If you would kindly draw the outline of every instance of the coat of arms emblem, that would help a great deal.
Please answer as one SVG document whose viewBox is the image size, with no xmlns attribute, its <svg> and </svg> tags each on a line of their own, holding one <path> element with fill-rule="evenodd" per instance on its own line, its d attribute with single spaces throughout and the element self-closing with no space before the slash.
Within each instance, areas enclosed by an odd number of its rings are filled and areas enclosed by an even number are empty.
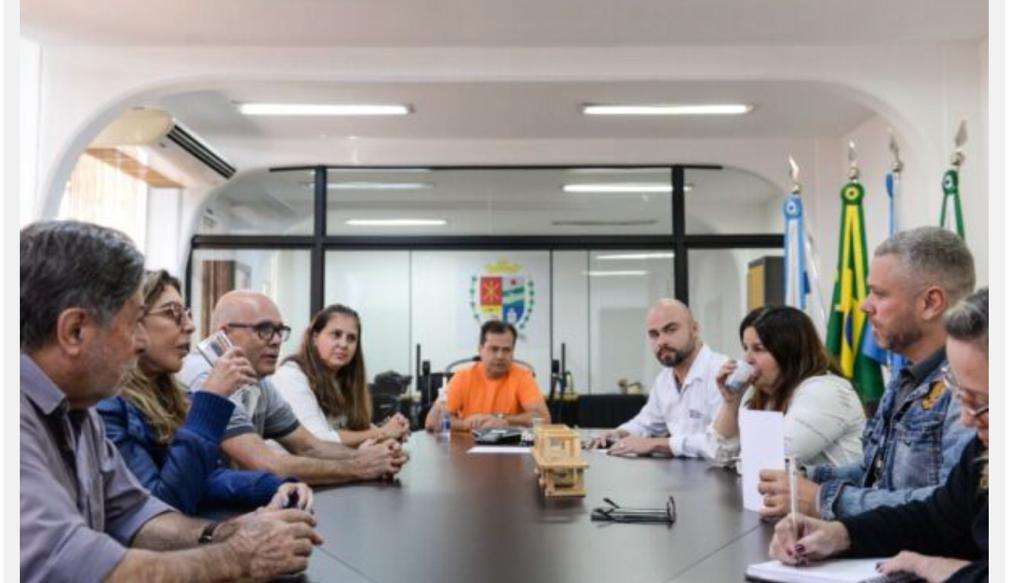
<svg viewBox="0 0 1024 583">
<path fill-rule="evenodd" d="M 533 279 L 522 272 L 522 265 L 508 263 L 507 259 L 501 258 L 495 263 L 486 265 L 483 273 L 471 276 L 470 295 L 470 307 L 477 322 L 481 324 L 487 320 L 502 320 L 516 327 L 518 332 L 523 332 L 533 311 L 535 300 L 535 291 Z"/>
</svg>

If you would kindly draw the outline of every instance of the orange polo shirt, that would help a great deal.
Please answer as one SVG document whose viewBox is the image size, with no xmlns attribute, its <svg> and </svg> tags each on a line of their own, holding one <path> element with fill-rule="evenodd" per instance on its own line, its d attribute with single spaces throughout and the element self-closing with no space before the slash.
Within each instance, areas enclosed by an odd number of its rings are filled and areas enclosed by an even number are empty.
<svg viewBox="0 0 1024 583">
<path fill-rule="evenodd" d="M 478 361 L 474 366 L 458 371 L 447 386 L 447 403 L 449 412 L 463 418 L 478 414 L 494 414 L 517 415 L 525 412 L 524 406 L 544 399 L 532 375 L 526 368 L 513 364 L 508 374 L 497 380 L 487 378 L 485 366 Z"/>
</svg>

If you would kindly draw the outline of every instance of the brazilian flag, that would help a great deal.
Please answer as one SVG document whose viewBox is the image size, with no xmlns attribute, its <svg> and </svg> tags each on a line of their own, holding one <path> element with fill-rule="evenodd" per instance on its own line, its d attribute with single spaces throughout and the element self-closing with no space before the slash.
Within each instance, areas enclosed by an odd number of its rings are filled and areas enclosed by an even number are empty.
<svg viewBox="0 0 1024 583">
<path fill-rule="evenodd" d="M 867 295 L 867 270 L 868 260 L 862 203 L 865 192 L 860 184 L 852 182 L 844 186 L 841 194 L 842 206 L 837 274 L 827 332 L 826 344 L 829 351 L 836 359 L 844 375 L 851 380 L 864 403 L 876 403 L 884 391 L 884 385 L 879 364 L 864 354 L 862 348 L 866 333 L 867 317 L 860 308 Z"/>
</svg>

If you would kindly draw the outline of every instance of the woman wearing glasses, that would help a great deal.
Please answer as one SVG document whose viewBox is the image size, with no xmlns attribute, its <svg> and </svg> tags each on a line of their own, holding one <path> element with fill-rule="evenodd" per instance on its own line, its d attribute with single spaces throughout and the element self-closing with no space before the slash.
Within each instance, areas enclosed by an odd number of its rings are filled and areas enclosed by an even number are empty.
<svg viewBox="0 0 1024 583">
<path fill-rule="evenodd" d="M 988 389 L 988 288 L 983 288 L 965 299 L 946 315 L 947 344 L 946 348 L 950 369 L 946 376 L 947 387 L 961 400 L 961 423 L 975 430 L 976 436 L 964 449 L 958 465 L 952 470 L 946 482 L 925 499 L 897 506 L 881 507 L 834 522 L 826 522 L 806 517 L 798 518 L 799 536 L 791 516 L 777 525 L 770 549 L 771 557 L 789 564 L 801 564 L 840 554 L 851 557 L 896 556 L 878 566 L 880 573 L 909 573 L 929 581 L 988 581 Z"/>
<path fill-rule="evenodd" d="M 799 309 L 784 306 L 756 308 L 744 318 L 739 329 L 745 363 L 753 369 L 748 381 L 750 389 L 734 391 L 726 387 L 726 380 L 738 366 L 736 361 L 726 361 L 716 377 L 723 401 L 715 420 L 706 431 L 705 454 L 712 463 L 723 466 L 734 462 L 740 451 L 738 418 L 740 409 L 783 412 L 785 452 L 803 464 L 826 463 L 840 465 L 858 461 L 862 454 L 861 436 L 866 422 L 862 404 L 849 382 L 841 376 L 824 347 L 810 318 Z"/>
<path fill-rule="evenodd" d="M 235 406 L 228 398 L 242 387 L 256 382 L 256 374 L 239 348 L 233 348 L 218 360 L 202 390 L 195 393 L 189 401 L 173 376 L 182 366 L 194 328 L 188 309 L 184 307 L 178 280 L 162 270 L 147 273 L 143 285 L 145 312 L 140 324 L 147 332 L 148 342 L 135 367 L 122 380 L 122 394 L 99 403 L 98 409 L 103 417 L 107 435 L 118 448 L 128 466 L 143 485 L 159 498 L 186 514 L 195 515 L 202 509 L 247 508 L 264 505 L 311 507 L 313 493 L 305 484 L 283 479 L 266 472 L 232 470 L 223 465 L 218 446 Z"/>
<path fill-rule="evenodd" d="M 390 438 L 402 441 L 409 435 L 409 421 L 400 412 L 379 427 L 372 424 L 372 400 L 367 384 L 361 341 L 361 323 L 357 312 L 344 305 L 332 304 L 316 314 L 304 333 L 299 351 L 285 360 L 272 377 L 272 382 L 304 426 L 321 440 L 341 442 L 354 447 L 368 439 L 380 440 Z"/>
</svg>

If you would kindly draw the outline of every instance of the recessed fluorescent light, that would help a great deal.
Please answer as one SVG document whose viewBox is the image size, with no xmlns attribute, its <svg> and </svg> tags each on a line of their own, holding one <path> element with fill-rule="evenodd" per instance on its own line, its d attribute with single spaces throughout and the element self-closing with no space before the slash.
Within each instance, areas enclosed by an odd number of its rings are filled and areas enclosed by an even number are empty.
<svg viewBox="0 0 1024 583">
<path fill-rule="evenodd" d="M 328 182 L 327 188 L 333 191 L 422 191 L 433 189 L 434 185 L 430 182 Z"/>
<path fill-rule="evenodd" d="M 591 277 L 627 277 L 644 276 L 648 274 L 648 272 L 643 270 L 623 270 L 621 271 L 586 271 L 585 274 Z"/>
<path fill-rule="evenodd" d="M 639 260 L 662 259 L 670 259 L 674 258 L 674 253 L 670 252 L 658 252 L 654 253 L 634 253 L 597 255 L 596 260 Z"/>
<path fill-rule="evenodd" d="M 564 192 L 571 193 L 672 193 L 672 185 L 667 183 L 609 183 L 585 183 L 565 184 L 562 188 Z M 693 188 L 691 184 L 684 184 L 684 192 L 688 192 Z"/>
<path fill-rule="evenodd" d="M 334 191 L 423 191 L 435 188 L 433 182 L 328 182 L 327 189 Z M 316 182 L 304 182 L 311 190 Z"/>
<path fill-rule="evenodd" d="M 387 115 L 408 115 L 411 111 L 411 107 L 406 105 L 339 104 L 294 104 L 272 103 L 243 103 L 238 106 L 241 113 L 245 115 L 319 116 L 364 116 Z"/>
<path fill-rule="evenodd" d="M 669 169 L 661 167 L 619 168 L 590 167 L 588 168 L 572 168 L 565 171 L 569 174 L 580 175 L 637 174 L 657 174 L 661 176 L 667 176 Z"/>
<path fill-rule="evenodd" d="M 593 105 L 583 105 L 582 112 L 587 115 L 737 115 L 749 113 L 753 108 L 750 104 L 695 104 L 691 105 L 675 104 L 649 105 Z"/>
<path fill-rule="evenodd" d="M 589 227 L 637 226 L 645 226 L 658 224 L 656 219 L 640 219 L 638 220 L 555 220 L 550 223 L 554 226 Z"/>
<path fill-rule="evenodd" d="M 447 221 L 442 219 L 351 219 L 346 221 L 346 224 L 352 226 L 375 226 L 390 227 L 413 226 L 442 226 L 447 224 Z"/>
<path fill-rule="evenodd" d="M 331 168 L 329 173 L 336 174 L 357 174 L 361 173 L 372 174 L 416 173 L 428 173 L 432 170 L 428 168 L 410 168 L 406 167 L 400 168 L 373 168 L 345 167 L 343 168 Z"/>
</svg>

